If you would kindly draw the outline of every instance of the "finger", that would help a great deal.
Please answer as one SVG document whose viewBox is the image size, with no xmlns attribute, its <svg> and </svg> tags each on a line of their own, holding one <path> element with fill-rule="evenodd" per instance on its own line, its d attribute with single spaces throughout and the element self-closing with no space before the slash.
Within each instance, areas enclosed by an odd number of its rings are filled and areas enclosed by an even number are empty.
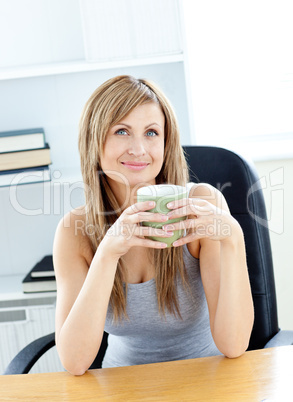
<svg viewBox="0 0 293 402">
<path fill-rule="evenodd" d="M 159 228 L 147 227 L 142 226 L 138 226 L 136 230 L 135 231 L 135 235 L 140 236 L 151 236 L 162 237 L 167 238 L 172 236 L 175 234 L 171 231 L 166 231 Z"/>
<path fill-rule="evenodd" d="M 171 231 L 187 229 L 192 229 L 196 227 L 200 222 L 199 223 L 199 219 L 185 219 L 187 220 L 180 221 L 175 223 L 167 224 L 162 227 L 163 230 L 168 232 Z"/>
<path fill-rule="evenodd" d="M 137 222 L 165 222 L 169 220 L 169 217 L 166 215 L 164 214 L 156 213 L 142 212 L 137 214 Z"/>
<path fill-rule="evenodd" d="M 224 237 L 229 235 L 229 228 L 221 226 L 223 220 L 212 220 L 207 222 L 205 219 L 200 219 L 202 220 L 197 220 L 193 231 L 180 239 L 173 243 L 174 247 L 182 245 L 188 243 L 197 239 L 210 238 L 214 240 L 218 240 Z M 198 221 L 202 221 L 199 224 Z"/>
<path fill-rule="evenodd" d="M 172 245 L 175 247 L 181 246 L 185 244 L 189 243 L 195 240 L 200 238 L 196 232 L 194 233 L 192 233 L 175 241 Z"/>
<path fill-rule="evenodd" d="M 124 213 L 127 215 L 132 215 L 141 211 L 147 211 L 155 207 L 156 203 L 153 201 L 142 201 L 144 202 L 140 202 L 133 204 L 127 208 L 125 209 Z"/>
<path fill-rule="evenodd" d="M 213 211 L 210 205 L 205 204 L 204 206 L 199 205 L 191 201 L 188 204 L 182 207 L 177 209 L 174 209 L 166 214 L 168 215 L 170 219 L 173 219 L 189 215 L 194 215 L 198 216 L 203 215 L 209 215 L 213 214 Z"/>
<path fill-rule="evenodd" d="M 167 204 L 167 208 L 172 209 L 177 209 L 177 208 L 185 206 L 195 202 L 196 204 L 200 206 L 204 206 L 206 203 L 206 201 L 199 198 L 183 198 L 183 199 L 172 201 Z"/>
<path fill-rule="evenodd" d="M 147 212 L 137 212 L 139 213 L 131 214 L 124 216 L 123 220 L 126 224 L 126 222 L 134 224 L 138 223 L 147 222 L 154 222 L 163 223 L 169 220 L 168 216 L 164 214 Z"/>
<path fill-rule="evenodd" d="M 134 246 L 138 246 L 150 248 L 161 249 L 167 248 L 167 244 L 163 242 L 156 241 L 148 239 L 140 238 L 136 237 L 133 243 Z"/>
</svg>

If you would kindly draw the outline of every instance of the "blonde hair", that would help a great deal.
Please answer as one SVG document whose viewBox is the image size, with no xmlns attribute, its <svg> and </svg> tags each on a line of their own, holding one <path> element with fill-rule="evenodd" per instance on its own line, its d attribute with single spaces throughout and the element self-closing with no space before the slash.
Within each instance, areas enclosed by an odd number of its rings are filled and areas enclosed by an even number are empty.
<svg viewBox="0 0 293 402">
<path fill-rule="evenodd" d="M 93 252 L 95 252 L 108 229 L 117 219 L 121 212 L 120 207 L 108 183 L 107 178 L 101 168 L 101 157 L 107 133 L 111 127 L 119 122 L 137 106 L 150 102 L 156 102 L 161 108 L 165 118 L 165 143 L 163 164 L 160 172 L 156 178 L 156 183 L 170 183 L 184 186 L 188 181 L 188 169 L 182 148 L 180 144 L 179 128 L 175 114 L 169 101 L 159 88 L 153 83 L 144 79 L 139 79 L 126 75 L 122 75 L 110 79 L 97 88 L 86 103 L 81 116 L 79 130 L 79 148 L 82 174 L 85 187 L 86 211 L 86 224 L 95 229 L 89 236 Z M 158 306 L 161 313 L 165 314 L 166 309 L 170 312 L 181 317 L 178 305 L 176 289 L 176 281 L 179 274 L 184 284 L 186 281 L 186 273 L 184 265 L 182 247 L 177 248 L 173 247 L 161 250 L 150 249 L 156 271 L 156 282 Z M 126 307 L 127 287 L 125 292 L 123 286 L 123 257 L 119 260 L 110 300 L 114 315 L 114 320 L 126 315 Z"/>
</svg>

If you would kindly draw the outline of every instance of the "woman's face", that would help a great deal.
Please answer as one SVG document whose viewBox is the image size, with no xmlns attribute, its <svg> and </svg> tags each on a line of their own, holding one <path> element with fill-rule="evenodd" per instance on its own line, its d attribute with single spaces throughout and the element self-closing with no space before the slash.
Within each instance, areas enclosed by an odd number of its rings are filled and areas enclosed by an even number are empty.
<svg viewBox="0 0 293 402">
<path fill-rule="evenodd" d="M 107 176 L 109 182 L 112 188 L 119 188 L 121 185 L 133 187 L 149 184 L 155 184 L 155 178 L 159 173 L 163 164 L 164 148 L 164 133 L 165 117 L 159 105 L 154 102 L 150 102 L 137 107 L 119 122 L 110 128 L 106 136 L 101 164 L 102 169 Z"/>
</svg>

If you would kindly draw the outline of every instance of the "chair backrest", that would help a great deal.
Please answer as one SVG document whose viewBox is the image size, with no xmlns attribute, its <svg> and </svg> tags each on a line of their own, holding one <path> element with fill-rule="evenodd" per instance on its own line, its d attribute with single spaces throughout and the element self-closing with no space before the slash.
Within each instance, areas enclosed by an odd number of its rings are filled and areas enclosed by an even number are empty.
<svg viewBox="0 0 293 402">
<path fill-rule="evenodd" d="M 226 199 L 232 215 L 240 224 L 244 233 L 247 257 L 247 262 L 255 309 L 255 321 L 250 342 L 249 349 L 258 349 L 263 347 L 279 330 L 278 326 L 277 309 L 273 265 L 266 211 L 263 195 L 258 176 L 253 166 L 240 156 L 228 150 L 216 147 L 202 146 L 184 146 L 190 173 L 190 181 L 196 182 L 206 182 L 217 188 L 222 192 Z"/>
</svg>

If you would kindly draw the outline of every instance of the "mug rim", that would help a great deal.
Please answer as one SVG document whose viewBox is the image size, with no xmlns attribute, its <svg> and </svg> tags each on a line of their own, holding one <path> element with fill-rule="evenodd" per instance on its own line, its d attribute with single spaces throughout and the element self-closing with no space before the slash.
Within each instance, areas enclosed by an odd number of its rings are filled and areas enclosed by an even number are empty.
<svg viewBox="0 0 293 402">
<path fill-rule="evenodd" d="M 162 197 L 174 196 L 178 196 L 187 192 L 187 187 L 185 186 L 170 184 L 158 184 L 154 185 L 144 186 L 137 190 L 137 195 L 141 196 Z M 156 190 L 157 188 L 160 192 L 160 188 L 169 188 L 167 187 L 171 188 L 176 189 L 176 191 L 172 191 L 168 193 L 164 192 L 162 194 L 158 194 Z"/>
</svg>

